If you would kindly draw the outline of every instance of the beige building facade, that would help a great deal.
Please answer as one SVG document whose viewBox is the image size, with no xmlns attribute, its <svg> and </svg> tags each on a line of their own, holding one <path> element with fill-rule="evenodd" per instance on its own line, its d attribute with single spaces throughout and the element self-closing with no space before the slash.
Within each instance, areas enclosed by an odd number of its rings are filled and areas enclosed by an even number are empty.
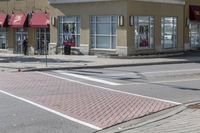
<svg viewBox="0 0 200 133">
<path fill-rule="evenodd" d="M 65 53 L 65 47 L 70 45 L 72 54 L 106 54 L 124 56 L 129 56 L 137 54 L 152 54 L 190 50 L 199 48 L 200 44 L 200 27 L 198 17 L 198 11 L 200 11 L 200 2 L 196 0 L 117 0 L 41 0 L 5 0 L 0 2 L 0 12 L 8 15 L 3 25 L 0 23 L 1 27 L 0 34 L 0 49 L 3 51 L 12 51 L 15 53 L 22 53 L 23 49 L 23 40 L 27 35 L 29 42 L 29 54 L 45 54 L 47 49 L 49 54 L 61 54 Z M 12 14 L 23 13 L 27 15 L 23 26 L 12 26 Z M 42 14 L 46 16 L 43 22 L 38 14 Z M 190 15 L 194 12 L 194 20 Z M 41 23 L 37 21 L 41 19 Z"/>
<path fill-rule="evenodd" d="M 22 54 L 23 52 L 23 40 L 28 37 L 29 49 L 29 54 L 44 54 L 45 50 L 45 46 L 42 46 L 50 42 L 50 26 L 48 20 L 49 22 L 50 5 L 49 7 L 48 1 L 44 0 L 41 1 L 37 0 L 4 0 L 0 1 L 0 51 L 3 52 L 9 52 L 17 54 Z M 37 23 L 37 19 L 41 20 L 41 22 Z M 4 16 L 6 17 L 1 17 Z"/>
</svg>

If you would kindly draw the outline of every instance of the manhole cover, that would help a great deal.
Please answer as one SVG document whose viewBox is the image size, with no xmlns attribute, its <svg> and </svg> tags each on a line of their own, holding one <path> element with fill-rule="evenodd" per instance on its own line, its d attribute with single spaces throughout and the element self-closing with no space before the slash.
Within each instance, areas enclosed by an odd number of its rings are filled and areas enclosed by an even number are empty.
<svg viewBox="0 0 200 133">
<path fill-rule="evenodd" d="M 189 105 L 188 108 L 195 109 L 200 109 L 200 103 L 197 104 Z"/>
</svg>

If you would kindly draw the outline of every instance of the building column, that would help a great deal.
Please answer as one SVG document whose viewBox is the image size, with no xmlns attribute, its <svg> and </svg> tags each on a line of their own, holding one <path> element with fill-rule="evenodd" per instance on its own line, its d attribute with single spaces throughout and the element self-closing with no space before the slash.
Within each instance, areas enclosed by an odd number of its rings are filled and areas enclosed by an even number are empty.
<svg viewBox="0 0 200 133">
<path fill-rule="evenodd" d="M 85 15 L 81 16 L 80 36 L 80 53 L 86 55 L 88 55 L 90 50 L 90 20 L 89 16 Z"/>
</svg>

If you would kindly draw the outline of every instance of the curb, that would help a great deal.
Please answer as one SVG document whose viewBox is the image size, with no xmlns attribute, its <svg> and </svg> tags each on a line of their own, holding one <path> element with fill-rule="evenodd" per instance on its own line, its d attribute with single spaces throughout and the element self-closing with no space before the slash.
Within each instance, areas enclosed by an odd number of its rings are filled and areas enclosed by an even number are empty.
<svg viewBox="0 0 200 133">
<path fill-rule="evenodd" d="M 119 59 L 142 59 L 157 58 L 163 58 L 176 57 L 183 56 L 186 54 L 183 52 L 179 52 L 177 53 L 170 53 L 166 54 L 162 53 L 164 54 L 159 53 L 155 54 L 150 54 L 144 55 L 146 54 L 142 55 L 128 56 L 119 56 L 113 55 L 111 54 L 112 55 L 107 54 L 109 55 L 97 55 L 98 58 L 104 58 Z"/>
<path fill-rule="evenodd" d="M 127 122 L 115 125 L 113 127 L 109 127 L 105 129 L 103 129 L 92 133 L 120 133 L 133 130 L 137 128 L 145 126 L 151 123 L 152 123 L 168 118 L 177 114 L 185 110 L 186 108 L 187 107 L 183 104 L 176 106 L 163 110 L 154 113 L 146 116 L 140 117 L 142 118 L 137 118 Z"/>
<path fill-rule="evenodd" d="M 161 120 L 166 119 L 173 116 L 178 114 L 184 111 L 189 108 L 192 109 L 200 109 L 200 101 L 192 101 L 194 102 L 185 103 L 163 110 L 160 111 L 143 117 L 141 118 L 137 118 L 127 122 L 115 125 L 111 127 L 108 127 L 108 128 L 93 132 L 94 133 L 119 133 L 133 130 L 137 128 L 142 127 L 147 125 Z"/>
<path fill-rule="evenodd" d="M 193 63 L 200 62 L 200 61 L 169 61 L 167 62 L 154 62 L 146 63 L 130 64 L 118 64 L 104 65 L 88 66 L 82 66 L 66 67 L 53 67 L 47 68 L 49 67 L 45 68 L 38 68 L 28 69 L 24 68 L 24 70 L 22 70 L 23 72 L 36 71 L 42 71 L 57 70 L 63 70 L 67 69 L 65 70 L 78 69 L 93 68 L 103 68 L 116 67 L 120 67 L 135 66 L 142 66 L 155 65 L 170 64 L 176 64 L 189 63 Z M 21 69 L 23 69 L 22 67 Z"/>
</svg>

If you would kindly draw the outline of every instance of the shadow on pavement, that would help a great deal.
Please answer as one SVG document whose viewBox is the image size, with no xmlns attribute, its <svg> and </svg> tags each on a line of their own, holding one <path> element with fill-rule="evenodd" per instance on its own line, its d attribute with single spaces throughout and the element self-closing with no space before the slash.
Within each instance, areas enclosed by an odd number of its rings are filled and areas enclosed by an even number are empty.
<svg viewBox="0 0 200 133">
<path fill-rule="evenodd" d="M 0 59 L 0 63 L 10 63 L 15 62 L 13 63 L 18 62 L 23 62 L 21 63 L 26 62 L 45 62 L 46 60 L 45 56 L 41 58 L 40 56 L 40 58 L 36 58 L 27 56 L 14 56 L 10 57 L 6 56 L 1 56 Z M 66 63 L 70 62 L 77 63 L 88 63 L 91 61 L 76 60 L 69 60 L 57 59 L 47 58 L 47 61 L 51 63 Z"/>
</svg>

